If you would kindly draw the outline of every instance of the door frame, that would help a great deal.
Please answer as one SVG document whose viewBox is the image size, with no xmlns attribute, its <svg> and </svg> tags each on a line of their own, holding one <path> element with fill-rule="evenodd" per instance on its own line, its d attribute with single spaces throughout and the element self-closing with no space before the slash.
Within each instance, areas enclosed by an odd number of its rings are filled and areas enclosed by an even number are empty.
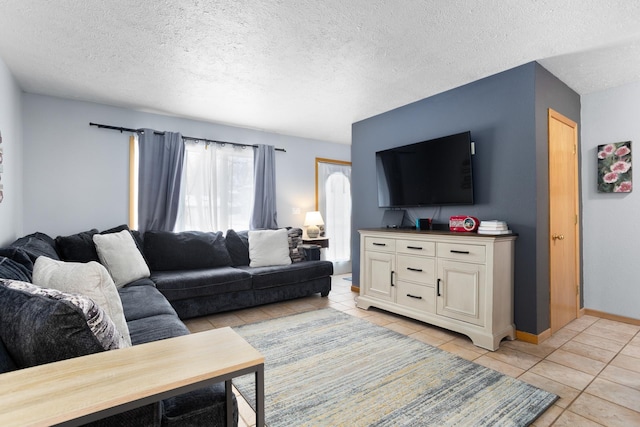
<svg viewBox="0 0 640 427">
<path fill-rule="evenodd" d="M 316 211 L 319 210 L 319 193 L 318 189 L 319 183 L 319 163 L 324 163 L 335 164 L 339 165 L 352 166 L 352 162 L 325 158 L 316 157 L 315 160 L 315 207 Z"/>
<path fill-rule="evenodd" d="M 581 312 L 580 302 L 581 300 L 581 242 L 580 225 L 581 221 L 580 202 L 580 191 L 578 151 L 578 127 L 577 123 L 558 112 L 550 108 L 548 110 L 548 143 L 549 157 L 551 154 L 551 120 L 556 120 L 565 124 L 573 129 L 574 141 L 574 168 L 575 173 L 573 178 L 575 191 L 574 205 L 575 215 L 575 239 L 574 243 L 575 247 L 575 263 L 574 267 L 575 271 L 576 305 L 576 318 L 580 318 Z M 549 326 L 552 334 L 557 332 L 552 323 L 551 304 L 553 298 L 551 282 L 551 263 L 549 263 Z M 551 248 L 553 244 L 553 240 L 551 236 L 551 181 L 549 176 L 549 187 L 548 191 L 549 203 L 549 217 L 548 244 L 549 254 L 551 254 Z"/>
</svg>

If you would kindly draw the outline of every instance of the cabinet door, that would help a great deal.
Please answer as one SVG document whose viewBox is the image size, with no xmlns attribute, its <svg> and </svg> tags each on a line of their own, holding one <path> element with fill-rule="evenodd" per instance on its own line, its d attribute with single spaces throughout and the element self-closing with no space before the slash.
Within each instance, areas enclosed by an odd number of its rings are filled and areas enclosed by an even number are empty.
<svg viewBox="0 0 640 427">
<path fill-rule="evenodd" d="M 485 319 L 485 266 L 476 264 L 444 260 L 438 260 L 438 266 L 437 301 L 436 310 L 437 314 L 475 324 L 484 327 Z"/>
<path fill-rule="evenodd" d="M 394 296 L 392 280 L 395 268 L 395 254 L 378 252 L 365 251 L 365 270 L 364 275 L 365 295 L 387 301 L 394 301 Z"/>
</svg>

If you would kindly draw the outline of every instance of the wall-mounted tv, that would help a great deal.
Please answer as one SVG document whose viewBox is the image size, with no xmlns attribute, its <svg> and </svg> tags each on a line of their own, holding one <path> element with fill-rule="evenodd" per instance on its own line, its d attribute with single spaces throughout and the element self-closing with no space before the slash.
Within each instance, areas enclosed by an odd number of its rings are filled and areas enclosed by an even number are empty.
<svg viewBox="0 0 640 427">
<path fill-rule="evenodd" d="M 379 207 L 410 207 L 444 205 L 473 205 L 472 146 L 470 131 L 376 152 L 376 163 Z"/>
</svg>

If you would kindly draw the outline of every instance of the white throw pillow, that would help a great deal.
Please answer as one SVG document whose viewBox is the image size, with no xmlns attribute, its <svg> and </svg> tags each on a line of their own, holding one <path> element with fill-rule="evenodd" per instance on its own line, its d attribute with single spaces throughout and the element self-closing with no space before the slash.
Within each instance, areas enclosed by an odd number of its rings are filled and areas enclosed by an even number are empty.
<svg viewBox="0 0 640 427">
<path fill-rule="evenodd" d="M 94 301 L 112 320 L 128 346 L 132 346 L 128 327 L 125 319 L 121 300 L 114 283 L 106 269 L 100 263 L 93 261 L 86 263 L 64 262 L 51 259 L 41 255 L 36 260 L 33 271 L 32 281 L 34 285 L 44 288 L 51 288 L 62 292 L 83 295 Z"/>
<path fill-rule="evenodd" d="M 248 232 L 250 267 L 256 267 L 286 265 L 291 264 L 291 260 L 289 253 L 288 233 L 286 229 L 279 229 L 277 230 L 257 230 Z"/>
<path fill-rule="evenodd" d="M 117 288 L 121 287 L 136 280 L 150 276 L 150 271 L 142 255 L 136 245 L 131 234 L 128 230 L 122 230 L 121 232 L 105 234 L 94 234 L 93 239 L 100 262 L 104 265 L 113 279 Z"/>
</svg>

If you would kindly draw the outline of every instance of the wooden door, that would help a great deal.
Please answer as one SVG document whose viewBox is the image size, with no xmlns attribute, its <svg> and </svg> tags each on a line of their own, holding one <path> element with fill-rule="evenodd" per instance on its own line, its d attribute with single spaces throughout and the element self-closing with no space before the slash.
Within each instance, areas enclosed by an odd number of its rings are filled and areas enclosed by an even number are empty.
<svg viewBox="0 0 640 427">
<path fill-rule="evenodd" d="M 549 144 L 549 214 L 550 280 L 550 319 L 551 333 L 555 332 L 577 317 L 579 308 L 579 200 L 577 146 L 577 124 L 549 108 L 548 120 Z"/>
</svg>

